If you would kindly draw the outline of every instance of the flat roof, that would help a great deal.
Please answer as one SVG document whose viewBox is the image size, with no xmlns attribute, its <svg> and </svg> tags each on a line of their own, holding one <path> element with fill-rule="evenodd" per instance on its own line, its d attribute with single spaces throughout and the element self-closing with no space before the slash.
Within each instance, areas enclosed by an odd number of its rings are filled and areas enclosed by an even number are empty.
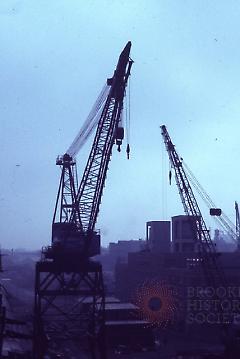
<svg viewBox="0 0 240 359">
<path fill-rule="evenodd" d="M 105 298 L 105 302 L 106 304 L 110 303 L 108 304 L 114 303 L 118 303 L 121 301 L 118 298 L 111 296 Z M 79 298 L 79 302 L 81 299 L 82 303 L 91 303 L 93 302 L 93 298 L 92 296 L 88 296 L 84 298 Z M 100 302 L 101 300 L 102 299 L 98 299 L 97 302 Z"/>
<path fill-rule="evenodd" d="M 111 321 L 107 320 L 106 322 L 106 326 L 112 326 L 123 325 L 121 326 L 128 325 L 145 325 L 149 324 L 149 322 L 144 320 L 115 320 Z"/>
<path fill-rule="evenodd" d="M 135 305 L 131 303 L 121 303 L 115 302 L 117 303 L 106 303 L 105 308 L 107 310 L 135 310 L 139 308 Z"/>
<path fill-rule="evenodd" d="M 121 301 L 119 299 L 113 296 L 106 296 L 105 301 L 106 305 L 108 303 L 118 303 Z"/>
</svg>

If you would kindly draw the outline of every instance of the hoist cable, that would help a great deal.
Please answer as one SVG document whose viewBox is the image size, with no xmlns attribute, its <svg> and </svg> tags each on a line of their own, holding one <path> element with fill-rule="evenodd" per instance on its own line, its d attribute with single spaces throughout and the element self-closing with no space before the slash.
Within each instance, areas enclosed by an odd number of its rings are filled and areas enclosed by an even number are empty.
<svg viewBox="0 0 240 359">
<path fill-rule="evenodd" d="M 93 131 L 97 125 L 99 121 L 99 119 L 101 115 L 101 110 L 106 99 L 108 95 L 109 89 L 109 87 L 105 84 L 93 107 L 83 125 L 79 132 L 70 146 L 66 152 L 68 154 L 73 157 L 75 157 L 79 151 Z"/>
<path fill-rule="evenodd" d="M 126 125 L 127 139 L 127 141 L 128 145 L 130 141 L 130 129 L 131 113 L 131 76 L 129 77 L 128 94 L 128 99 L 127 104 L 128 110 L 127 114 L 128 114 L 126 121 Z"/>
<path fill-rule="evenodd" d="M 186 164 L 185 162 L 182 162 L 184 166 L 185 170 L 192 185 L 196 190 L 203 200 L 207 205 L 209 209 L 212 208 L 217 208 L 215 204 L 196 178 L 193 173 Z M 232 239 L 236 242 L 237 238 L 237 236 L 235 230 L 235 226 L 232 222 L 223 211 L 220 216 L 214 216 L 214 220 L 222 227 L 222 229 L 226 230 Z"/>
</svg>

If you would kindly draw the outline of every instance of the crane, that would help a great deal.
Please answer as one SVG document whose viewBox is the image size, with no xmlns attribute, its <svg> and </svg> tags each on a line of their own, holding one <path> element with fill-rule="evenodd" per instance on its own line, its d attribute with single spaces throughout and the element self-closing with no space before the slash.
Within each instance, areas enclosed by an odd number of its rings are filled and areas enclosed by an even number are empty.
<svg viewBox="0 0 240 359">
<path fill-rule="evenodd" d="M 175 176 L 176 182 L 183 206 L 186 215 L 190 216 L 196 220 L 191 221 L 193 227 L 193 234 L 198 246 L 201 267 L 202 267 L 207 284 L 215 287 L 218 285 L 225 283 L 224 273 L 218 263 L 218 254 L 214 244 L 211 239 L 210 234 L 202 215 L 199 206 L 195 197 L 189 181 L 182 164 L 183 160 L 178 154 L 172 141 L 164 124 L 161 128 L 164 141 L 170 162 L 175 172 Z"/>
<path fill-rule="evenodd" d="M 103 90 L 97 103 L 97 113 L 101 110 L 100 116 L 96 114 L 98 121 L 96 133 L 90 153 L 79 187 L 76 189 L 76 162 L 71 154 L 76 154 L 77 143 L 81 137 L 74 141 L 66 153 L 62 156 L 57 158 L 56 164 L 62 167 L 60 182 L 52 224 L 52 247 L 47 249 L 46 256 L 49 258 L 53 257 L 66 258 L 66 252 L 70 251 L 72 256 L 71 260 L 85 260 L 92 256 L 100 253 L 100 236 L 95 230 L 95 226 L 97 218 L 107 172 L 114 142 L 117 144 L 119 152 L 124 136 L 124 129 L 122 126 L 122 119 L 123 101 L 130 72 L 133 61 L 129 57 L 131 44 L 129 41 L 121 54 L 115 71 L 113 77 L 107 80 L 108 94 L 103 107 L 101 103 L 107 91 Z"/>
<path fill-rule="evenodd" d="M 221 266 L 215 246 L 211 239 L 210 235 L 193 192 L 189 181 L 183 166 L 183 159 L 179 156 L 164 124 L 161 128 L 164 141 L 169 157 L 171 165 L 174 169 L 176 182 L 183 206 L 186 215 L 193 217 L 195 220 L 190 222 L 193 227 L 193 235 L 198 244 L 199 253 L 198 254 L 200 260 L 199 264 L 203 270 L 204 277 L 207 286 L 210 286 L 216 289 L 222 287 L 229 288 L 224 272 Z M 223 331 L 223 337 L 225 349 L 224 355 L 224 359 L 233 358 L 231 359 L 239 358 L 240 349 L 239 344 L 239 330 L 238 325 L 235 329 L 234 323 L 229 321 L 230 322 L 223 322 L 220 327 Z M 220 302 L 221 302 L 221 297 L 215 292 L 214 298 Z M 224 313 L 222 305 L 217 306 L 219 313 Z M 237 213 L 237 207 L 236 209 L 236 215 Z"/>
<path fill-rule="evenodd" d="M 237 246 L 237 250 L 240 251 L 240 216 L 239 211 L 238 202 L 235 201 L 235 205 L 236 221 L 236 230 Z"/>
<path fill-rule="evenodd" d="M 61 169 L 61 174 L 52 224 L 52 245 L 44 248 L 42 260 L 36 264 L 35 295 L 35 345 L 34 350 L 36 359 L 42 359 L 46 350 L 46 337 L 54 339 L 55 344 L 61 345 L 63 340 L 76 338 L 83 347 L 87 343 L 93 359 L 99 354 L 101 359 L 106 358 L 105 341 L 105 293 L 101 263 L 90 259 L 100 253 L 100 235 L 95 228 L 108 168 L 112 153 L 113 145 L 116 144 L 119 152 L 124 138 L 124 130 L 122 122 L 123 105 L 125 93 L 133 62 L 130 56 L 131 42 L 128 42 L 120 55 L 116 68 L 112 77 L 108 79 L 85 123 L 74 141 L 64 155 L 58 157 L 56 163 Z M 78 183 L 75 156 L 95 127 L 97 127 L 91 150 L 79 186 Z M 59 299 L 70 297 L 68 302 Z M 130 149 L 128 144 L 127 149 L 128 157 Z"/>
</svg>

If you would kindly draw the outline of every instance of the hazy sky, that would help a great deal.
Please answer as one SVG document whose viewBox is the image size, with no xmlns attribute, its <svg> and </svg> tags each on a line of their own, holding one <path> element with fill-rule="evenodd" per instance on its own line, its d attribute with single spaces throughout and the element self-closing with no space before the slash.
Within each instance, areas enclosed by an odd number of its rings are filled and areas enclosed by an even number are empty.
<svg viewBox="0 0 240 359">
<path fill-rule="evenodd" d="M 234 220 L 234 200 L 240 200 L 239 188 L 240 84 L 240 2 L 231 0 L 124 0 L 120 1 L 106 0 L 0 0 L 0 139 L 1 145 L 0 242 L 3 247 L 16 247 L 37 248 L 50 243 L 52 218 L 60 173 L 55 163 L 56 156 L 65 152 L 85 120 L 107 77 L 112 75 L 120 52 L 128 41 L 132 41 L 131 56 L 135 62 L 132 68 L 131 85 L 131 160 L 127 161 L 125 150 L 120 154 L 114 149 L 109 169 L 97 226 L 102 232 L 103 245 L 111 241 L 145 237 L 145 221 L 164 219 L 183 212 L 181 202 L 174 183 L 170 188 L 168 182 L 168 161 L 159 126 L 165 123 L 178 151 L 215 202 Z M 79 166 L 85 164 L 88 152 L 85 148 L 78 156 Z"/>
</svg>

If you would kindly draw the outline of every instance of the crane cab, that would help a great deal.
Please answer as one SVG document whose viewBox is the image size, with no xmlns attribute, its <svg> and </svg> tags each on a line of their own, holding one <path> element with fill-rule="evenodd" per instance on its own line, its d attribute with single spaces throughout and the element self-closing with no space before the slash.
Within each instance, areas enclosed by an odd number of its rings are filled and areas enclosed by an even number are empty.
<svg viewBox="0 0 240 359">
<path fill-rule="evenodd" d="M 100 253 L 100 234 L 95 231 L 91 234 L 91 239 L 85 233 L 81 233 L 78 229 L 75 223 L 58 223 L 53 223 L 52 228 L 52 244 L 45 255 L 45 257 L 49 259 L 58 260 L 62 262 L 67 261 L 79 261 L 82 257 L 86 258 L 94 256 Z M 88 240 L 89 246 L 86 245 Z"/>
</svg>

